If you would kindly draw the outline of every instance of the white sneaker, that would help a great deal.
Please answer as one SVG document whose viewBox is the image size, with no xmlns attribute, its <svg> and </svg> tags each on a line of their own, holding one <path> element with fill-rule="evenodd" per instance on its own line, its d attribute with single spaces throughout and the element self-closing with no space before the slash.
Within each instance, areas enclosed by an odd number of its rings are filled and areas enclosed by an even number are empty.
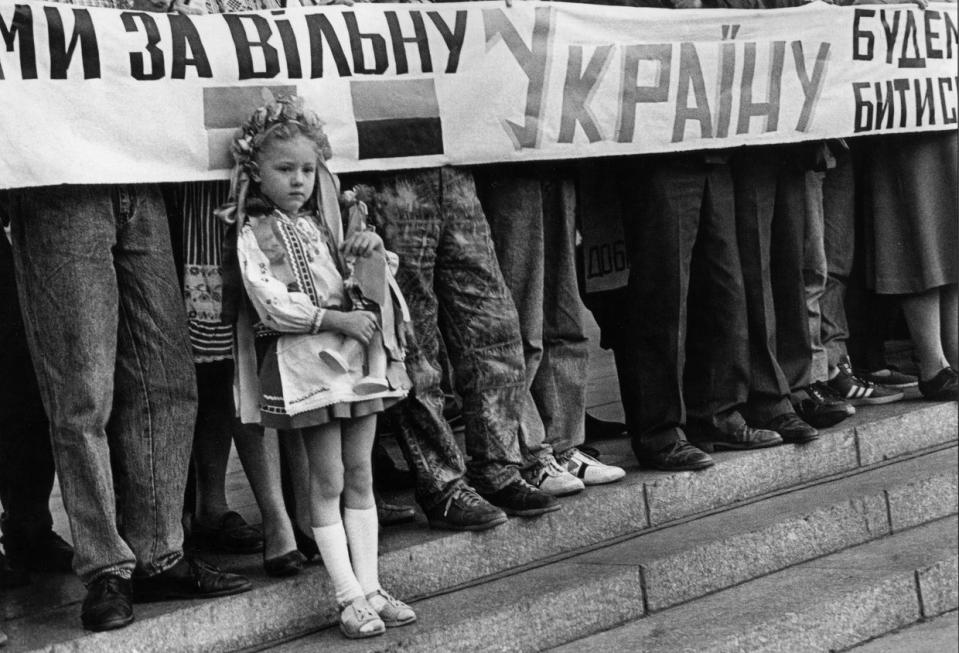
<svg viewBox="0 0 959 653">
<path fill-rule="evenodd" d="M 607 465 L 584 453 L 578 449 L 574 448 L 567 464 L 568 471 L 586 485 L 597 485 L 615 482 L 625 477 L 625 470 L 617 466 Z"/>
<path fill-rule="evenodd" d="M 533 477 L 527 479 L 529 483 L 543 492 L 555 497 L 571 495 L 582 491 L 586 488 L 584 482 L 572 475 L 557 462 L 554 457 L 550 456 L 535 469 Z"/>
</svg>

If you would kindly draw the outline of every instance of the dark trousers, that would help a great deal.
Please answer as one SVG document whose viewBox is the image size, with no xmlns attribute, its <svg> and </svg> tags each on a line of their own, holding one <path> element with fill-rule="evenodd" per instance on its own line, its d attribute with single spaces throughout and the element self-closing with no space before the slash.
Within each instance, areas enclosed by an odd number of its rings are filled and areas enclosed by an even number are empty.
<svg viewBox="0 0 959 653">
<path fill-rule="evenodd" d="M 727 418 L 742 421 L 735 409 L 745 402 L 748 388 L 748 366 L 745 300 L 735 228 L 732 179 L 726 163 L 708 163 L 701 153 L 639 159 L 631 182 L 641 190 L 633 211 L 623 215 L 630 270 L 626 304 L 629 345 L 616 352 L 617 366 L 629 382 L 622 400 L 637 456 L 650 455 L 684 437 L 688 401 L 690 416 L 724 429 Z M 691 285 L 698 305 L 691 315 Z"/>
<path fill-rule="evenodd" d="M 48 504 L 54 481 L 54 466 L 49 429 L 28 347 L 18 300 L 11 249 L 6 237 L 0 232 L 0 475 L 0 502 L 3 506 L 2 527 L 4 533 L 29 538 L 52 528 L 52 519 Z"/>
<path fill-rule="evenodd" d="M 789 398 L 790 391 L 808 385 L 811 355 L 805 300 L 803 269 L 805 210 L 804 196 L 805 172 L 799 163 L 798 149 L 787 146 L 745 148 L 731 159 L 735 189 L 736 222 L 747 301 L 751 379 L 748 418 L 761 424 L 778 415 L 792 410 Z"/>
</svg>

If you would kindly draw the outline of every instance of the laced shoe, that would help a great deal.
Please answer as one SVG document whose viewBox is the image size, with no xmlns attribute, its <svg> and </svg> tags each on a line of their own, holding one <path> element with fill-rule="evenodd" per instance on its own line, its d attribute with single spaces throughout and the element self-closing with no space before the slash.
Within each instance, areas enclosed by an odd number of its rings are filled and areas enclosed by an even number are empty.
<svg viewBox="0 0 959 653">
<path fill-rule="evenodd" d="M 481 497 L 471 488 L 460 484 L 445 501 L 424 511 L 431 527 L 440 529 L 474 531 L 490 529 L 506 522 L 507 516 L 504 511 L 492 505 Z"/>
<path fill-rule="evenodd" d="M 855 414 L 855 408 L 848 402 L 836 395 L 832 388 L 820 380 L 802 389 L 799 401 L 794 402 L 794 407 L 798 415 L 807 423 L 816 428 L 828 428 Z"/>
<path fill-rule="evenodd" d="M 106 574 L 97 578 L 88 586 L 86 595 L 81 605 L 81 621 L 84 628 L 93 631 L 103 631 L 121 628 L 131 623 L 134 619 L 132 600 L 132 586 L 130 580 L 111 574 Z"/>
<path fill-rule="evenodd" d="M 340 604 L 340 620 L 339 627 L 344 636 L 351 639 L 357 639 L 377 636 L 383 634 L 387 630 L 384 622 L 365 597 L 359 596 L 351 601 Z"/>
<path fill-rule="evenodd" d="M 802 444 L 819 438 L 819 432 L 812 426 L 804 421 L 795 412 L 786 412 L 775 417 L 762 427 L 777 432 L 782 438 L 786 442 L 797 444 Z"/>
<path fill-rule="evenodd" d="M 366 595 L 366 599 L 387 627 L 400 627 L 416 621 L 416 614 L 410 606 L 397 599 L 381 588 Z"/>
<path fill-rule="evenodd" d="M 783 444 L 783 438 L 775 431 L 768 429 L 752 428 L 744 422 L 731 432 L 718 431 L 703 439 L 698 439 L 691 440 L 696 447 L 708 452 L 723 450 L 747 450 L 771 447 Z"/>
<path fill-rule="evenodd" d="M 838 374 L 827 382 L 828 386 L 838 395 L 853 405 L 867 404 L 872 405 L 885 404 L 901 400 L 904 396 L 904 392 L 870 382 L 855 375 L 851 367 L 848 356 L 838 364 Z"/>
<path fill-rule="evenodd" d="M 673 442 L 651 455 L 639 448 L 634 440 L 633 449 L 641 467 L 655 469 L 663 471 L 696 471 L 708 468 L 715 464 L 713 459 L 706 453 L 686 440 L 678 440 Z"/>
<path fill-rule="evenodd" d="M 537 464 L 529 475 L 524 475 L 525 480 L 531 485 L 548 494 L 557 497 L 572 495 L 585 490 L 584 482 L 562 467 L 551 454 L 544 460 Z"/>
<path fill-rule="evenodd" d="M 567 471 L 586 485 L 600 485 L 615 482 L 623 478 L 626 472 L 620 467 L 605 464 L 577 448 L 573 447 L 567 462 Z"/>
<path fill-rule="evenodd" d="M 530 485 L 524 479 L 519 478 L 500 489 L 490 493 L 484 493 L 484 497 L 492 504 L 499 507 L 509 515 L 531 517 L 558 510 L 560 505 L 556 498 Z"/>
<path fill-rule="evenodd" d="M 946 367 L 930 380 L 918 382 L 920 392 L 925 399 L 933 401 L 955 401 L 959 396 L 959 373 L 949 367 Z"/>
<path fill-rule="evenodd" d="M 918 386 L 918 377 L 905 373 L 893 368 L 888 367 L 882 369 L 871 371 L 857 371 L 856 375 L 861 378 L 872 383 L 890 388 L 899 389 L 904 389 Z"/>
</svg>

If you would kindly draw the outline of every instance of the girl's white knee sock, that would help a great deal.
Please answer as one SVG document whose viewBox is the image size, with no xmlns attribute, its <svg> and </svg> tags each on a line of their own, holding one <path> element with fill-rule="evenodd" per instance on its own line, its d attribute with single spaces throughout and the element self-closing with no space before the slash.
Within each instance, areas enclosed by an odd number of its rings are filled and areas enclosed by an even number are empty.
<svg viewBox="0 0 959 653">
<path fill-rule="evenodd" d="M 364 595 L 364 591 L 357 579 L 351 565 L 348 551 L 346 534 L 342 521 L 331 525 L 312 528 L 314 538 L 321 555 L 323 563 L 327 570 L 333 583 L 336 601 L 340 604 Z"/>
<path fill-rule="evenodd" d="M 380 589 L 378 574 L 378 521 L 376 508 L 372 507 L 365 509 L 354 509 L 345 507 L 343 521 L 352 557 L 355 574 L 365 595 Z"/>
</svg>

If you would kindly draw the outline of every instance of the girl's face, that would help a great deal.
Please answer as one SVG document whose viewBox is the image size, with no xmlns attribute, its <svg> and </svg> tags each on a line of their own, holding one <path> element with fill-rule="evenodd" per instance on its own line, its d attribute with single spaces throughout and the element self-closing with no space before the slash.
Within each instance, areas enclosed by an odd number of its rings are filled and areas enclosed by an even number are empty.
<svg viewBox="0 0 959 653">
<path fill-rule="evenodd" d="M 318 156 L 313 143 L 306 136 L 298 135 L 291 139 L 281 139 L 275 138 L 268 140 L 257 156 L 260 191 L 280 209 L 289 214 L 295 214 L 311 197 L 314 190 Z"/>
</svg>

